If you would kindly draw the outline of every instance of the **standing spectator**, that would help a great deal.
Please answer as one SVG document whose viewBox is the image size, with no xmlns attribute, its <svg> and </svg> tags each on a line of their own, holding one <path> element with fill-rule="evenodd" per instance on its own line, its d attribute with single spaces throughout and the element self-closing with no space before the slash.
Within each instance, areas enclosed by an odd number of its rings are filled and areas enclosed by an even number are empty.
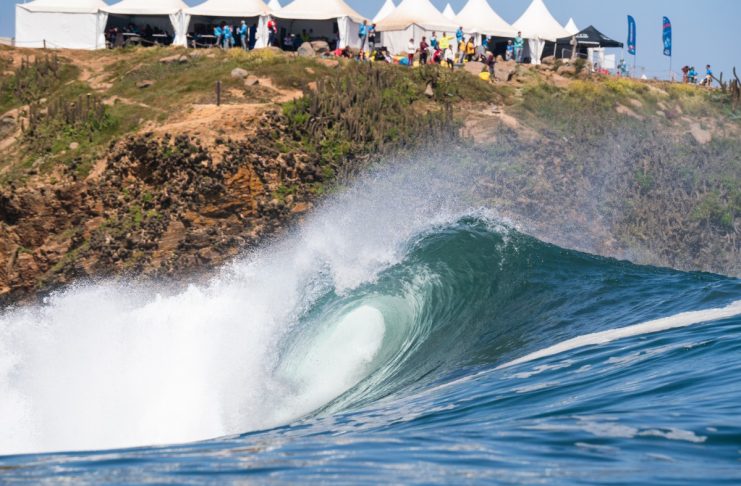
<svg viewBox="0 0 741 486">
<path fill-rule="evenodd" d="M 702 83 L 701 84 L 707 87 L 712 87 L 713 79 L 713 73 L 711 69 L 711 68 L 710 64 L 706 65 L 706 74 L 704 79 Z"/>
<path fill-rule="evenodd" d="M 512 40 L 508 40 L 508 41 L 506 48 L 505 59 L 506 61 L 510 61 L 515 58 L 514 57 L 514 46 L 512 42 Z"/>
<path fill-rule="evenodd" d="M 458 64 L 462 64 L 465 58 L 466 54 L 466 44 L 465 39 L 462 39 L 458 42 L 457 47 L 457 60 Z"/>
<path fill-rule="evenodd" d="M 242 20 L 238 31 L 242 49 L 246 51 L 250 50 L 249 49 L 248 38 L 248 28 L 245 21 Z"/>
<path fill-rule="evenodd" d="M 223 36 L 223 31 L 220 25 L 216 25 L 214 28 L 213 34 L 215 38 L 215 45 L 220 47 L 222 46 Z"/>
<path fill-rule="evenodd" d="M 359 47 L 360 52 L 364 52 L 366 46 L 368 35 L 368 27 L 367 20 L 364 20 L 362 24 L 360 25 L 359 29 L 360 49 Z"/>
<path fill-rule="evenodd" d="M 469 62 L 473 61 L 474 59 L 475 54 L 476 50 L 474 40 L 472 35 L 468 40 L 465 47 L 466 55 L 466 60 Z"/>
<path fill-rule="evenodd" d="M 443 53 L 438 46 L 437 48 L 435 48 L 433 53 L 432 56 L 432 62 L 435 64 L 441 64 L 443 55 Z"/>
<path fill-rule="evenodd" d="M 427 64 L 429 44 L 427 43 L 426 38 L 424 35 L 419 45 L 420 57 L 420 64 L 422 65 Z"/>
<path fill-rule="evenodd" d="M 682 76 L 682 82 L 685 84 L 689 83 L 689 66 L 686 65 L 681 68 Z"/>
<path fill-rule="evenodd" d="M 414 62 L 414 58 L 416 51 L 416 47 L 413 38 L 410 38 L 407 48 L 407 55 L 410 68 L 411 67 L 413 67 Z"/>
<path fill-rule="evenodd" d="M 278 31 L 277 25 L 274 19 L 269 15 L 267 24 L 268 34 L 268 46 L 274 46 L 276 42 Z"/>
<path fill-rule="evenodd" d="M 452 49 L 449 43 L 445 50 L 444 54 L 444 58 L 448 67 L 452 70 L 453 69 L 455 64 L 454 59 L 454 54 Z"/>
<path fill-rule="evenodd" d="M 514 41 L 514 51 L 515 59 L 517 63 L 522 63 L 523 59 L 524 40 L 523 40 L 521 32 L 518 32 L 517 36 Z"/>
<path fill-rule="evenodd" d="M 694 66 L 691 66 L 688 73 L 688 79 L 689 83 L 694 84 L 696 84 L 697 76 L 697 72 Z"/>
<path fill-rule="evenodd" d="M 374 22 L 370 27 L 368 33 L 368 39 L 369 49 L 372 53 L 375 49 L 376 45 L 376 36 L 377 34 L 376 29 L 376 25 Z"/>
<path fill-rule="evenodd" d="M 224 39 L 223 42 L 223 49 L 229 49 L 232 45 L 233 41 L 232 28 L 224 22 L 222 22 L 222 30 Z"/>
<path fill-rule="evenodd" d="M 493 52 L 489 51 L 486 56 L 486 63 L 490 77 L 492 81 L 496 79 L 495 69 L 496 61 L 496 57 Z"/>
<path fill-rule="evenodd" d="M 433 50 L 437 50 L 439 46 L 438 38 L 437 37 L 436 32 L 433 32 L 431 37 L 430 42 L 431 47 Z"/>
<path fill-rule="evenodd" d="M 450 46 L 451 38 L 447 36 L 447 32 L 443 32 L 443 34 L 439 41 L 439 48 L 443 51 L 444 51 Z"/>
<path fill-rule="evenodd" d="M 461 25 L 457 30 L 455 36 L 456 34 L 456 40 L 457 44 L 459 44 L 463 41 L 464 37 L 463 28 Z"/>
</svg>

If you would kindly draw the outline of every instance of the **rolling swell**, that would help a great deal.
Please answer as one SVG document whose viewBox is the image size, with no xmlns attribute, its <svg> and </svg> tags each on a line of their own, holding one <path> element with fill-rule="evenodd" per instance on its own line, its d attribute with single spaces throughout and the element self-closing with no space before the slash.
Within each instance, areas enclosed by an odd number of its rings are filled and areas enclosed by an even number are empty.
<svg viewBox="0 0 741 486">
<path fill-rule="evenodd" d="M 344 436 L 333 448 L 380 442 L 408 461 L 435 459 L 441 450 L 459 450 L 443 476 L 452 481 L 459 474 L 518 474 L 518 461 L 536 459 L 553 468 L 542 448 L 578 447 L 580 453 L 563 459 L 572 473 L 595 467 L 579 455 L 610 454 L 620 440 L 680 441 L 673 451 L 703 457 L 697 447 L 726 448 L 741 436 L 741 429 L 727 428 L 717 433 L 650 413 L 646 400 L 678 393 L 670 409 L 677 418 L 687 413 L 686 394 L 701 392 L 719 403 L 712 424 L 727 423 L 728 396 L 708 383 L 723 383 L 712 366 L 690 373 L 684 382 L 661 370 L 669 356 L 676 367 L 688 366 L 679 351 L 702 353 L 703 345 L 732 346 L 713 359 L 731 356 L 738 345 L 738 301 L 741 284 L 735 279 L 639 266 L 555 247 L 475 213 L 419 227 L 373 258 L 375 271 L 360 276 L 338 264 L 336 246 L 320 250 L 316 239 L 309 259 L 305 252 L 278 252 L 282 260 L 241 262 L 209 287 L 153 297 L 138 289 L 95 286 L 56 296 L 43 308 L 14 310 L 1 317 L 3 353 L 3 453 L 141 446 L 166 442 L 185 442 L 253 431 L 240 437 L 175 448 L 149 447 L 119 453 L 133 468 L 153 455 L 192 457 L 194 446 L 212 472 L 221 461 L 239 460 L 244 444 L 272 444 L 278 451 L 287 446 L 304 459 L 302 477 L 310 477 L 319 444 Z M 586 349 L 536 355 L 569 340 L 699 310 L 708 312 L 683 324 L 720 321 L 717 332 L 705 326 L 698 344 L 688 331 L 675 337 L 626 335 L 624 343 L 586 342 Z M 51 459 L 54 467 L 118 473 L 129 466 L 102 461 L 94 453 Z M 422 479 L 426 476 L 406 476 L 374 448 L 360 445 L 346 453 L 380 463 L 391 478 Z M 607 413 L 620 393 L 644 418 L 626 425 Z M 294 467 L 264 451 L 250 461 L 285 464 L 279 468 L 289 481 Z M 634 390 L 624 384 L 642 372 L 650 376 Z M 502 457 L 499 443 L 487 438 L 504 435 L 509 452 Z M 184 458 L 178 474 L 198 473 Z M 339 473 L 358 466 L 340 461 L 334 470 Z M 171 468 L 149 465 L 164 478 Z M 731 470 L 716 471 L 720 478 L 733 477 Z M 652 355 L 663 359 L 644 370 Z M 317 463 L 316 479 L 328 471 Z"/>
</svg>

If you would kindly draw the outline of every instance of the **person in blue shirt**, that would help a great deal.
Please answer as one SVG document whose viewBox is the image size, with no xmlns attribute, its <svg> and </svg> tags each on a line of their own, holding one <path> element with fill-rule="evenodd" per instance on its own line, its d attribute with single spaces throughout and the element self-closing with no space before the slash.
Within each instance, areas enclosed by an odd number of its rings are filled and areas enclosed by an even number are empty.
<svg viewBox="0 0 741 486">
<path fill-rule="evenodd" d="M 215 38 L 215 44 L 216 46 L 220 46 L 222 45 L 223 33 L 221 26 L 217 25 L 214 28 L 213 34 Z"/>
<path fill-rule="evenodd" d="M 524 41 L 522 37 L 522 33 L 518 31 L 517 36 L 514 40 L 514 51 L 515 59 L 517 63 L 522 63 L 523 59 Z"/>
<path fill-rule="evenodd" d="M 243 19 L 239 28 L 238 32 L 242 48 L 246 51 L 248 50 L 248 28 L 245 21 Z"/>
<path fill-rule="evenodd" d="M 694 66 L 692 66 L 689 71 L 688 73 L 688 77 L 689 83 L 694 84 L 696 84 L 697 74 L 697 72 Z"/>
<path fill-rule="evenodd" d="M 514 59 L 514 46 L 512 42 L 512 40 L 508 40 L 508 42 L 506 48 L 505 59 L 506 61 L 510 61 Z"/>
<path fill-rule="evenodd" d="M 359 28 L 360 48 L 360 52 L 364 52 L 366 44 L 368 36 L 368 29 L 367 20 L 363 20 L 363 24 L 361 24 Z"/>
<path fill-rule="evenodd" d="M 706 74 L 705 78 L 702 83 L 703 85 L 708 87 L 712 87 L 713 79 L 713 73 L 710 65 L 706 65 Z"/>
<path fill-rule="evenodd" d="M 224 40 L 223 43 L 223 48 L 226 49 L 230 48 L 233 44 L 233 36 L 231 27 L 225 23 L 222 23 L 222 28 Z"/>
<path fill-rule="evenodd" d="M 457 44 L 459 44 L 462 42 L 464 35 L 463 31 L 463 27 L 461 25 L 456 32 L 456 36 Z"/>
</svg>

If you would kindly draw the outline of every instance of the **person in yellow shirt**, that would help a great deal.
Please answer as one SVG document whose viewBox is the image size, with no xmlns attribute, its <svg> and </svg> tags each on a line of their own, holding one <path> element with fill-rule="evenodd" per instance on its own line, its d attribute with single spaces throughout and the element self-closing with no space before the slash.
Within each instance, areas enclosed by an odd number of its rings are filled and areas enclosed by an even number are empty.
<svg viewBox="0 0 741 486">
<path fill-rule="evenodd" d="M 458 43 L 457 50 L 457 63 L 462 64 L 465 58 L 466 52 L 466 43 L 465 39 L 463 39 Z"/>
<path fill-rule="evenodd" d="M 451 38 L 447 36 L 447 33 L 443 32 L 442 36 L 439 40 L 439 46 L 441 50 L 445 51 L 450 45 Z"/>
<path fill-rule="evenodd" d="M 473 37 L 469 37 L 468 41 L 466 44 L 465 49 L 466 55 L 466 59 L 470 62 L 474 59 L 475 53 L 475 45 Z"/>
</svg>

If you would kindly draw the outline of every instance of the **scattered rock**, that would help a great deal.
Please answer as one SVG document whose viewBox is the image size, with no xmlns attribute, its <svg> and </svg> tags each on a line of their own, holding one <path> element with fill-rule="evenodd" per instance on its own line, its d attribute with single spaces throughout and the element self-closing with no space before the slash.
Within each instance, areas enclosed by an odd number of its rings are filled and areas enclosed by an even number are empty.
<svg viewBox="0 0 741 486">
<path fill-rule="evenodd" d="M 621 104 L 617 104 L 615 110 L 616 108 L 617 113 L 624 115 L 629 116 L 638 120 L 643 120 L 646 119 L 642 116 L 634 112 L 634 111 L 627 107 Z"/>
<path fill-rule="evenodd" d="M 155 84 L 155 80 L 144 80 L 137 82 L 136 85 L 138 88 L 142 89 L 150 87 Z"/>
<path fill-rule="evenodd" d="M 310 42 L 305 42 L 298 48 L 297 53 L 299 57 L 307 57 L 307 58 L 316 56 L 316 54 Z"/>
<path fill-rule="evenodd" d="M 334 59 L 319 59 L 319 63 L 320 62 L 326 66 L 331 68 L 335 68 L 339 66 L 339 61 L 338 61 Z"/>
<path fill-rule="evenodd" d="M 315 74 L 315 70 L 314 69 L 310 67 L 306 67 L 305 69 L 308 74 L 313 75 Z"/>
<path fill-rule="evenodd" d="M 75 142 L 73 142 L 69 144 L 69 149 L 72 150 L 77 150 L 79 147 L 79 143 Z"/>
<path fill-rule="evenodd" d="M 569 76 L 575 76 L 576 74 L 576 70 L 575 66 L 566 64 L 561 66 L 557 69 L 557 74 L 564 76 L 568 75 Z"/>
<path fill-rule="evenodd" d="M 475 61 L 463 64 L 464 70 L 468 72 L 477 76 L 487 67 L 483 63 Z"/>
<path fill-rule="evenodd" d="M 431 83 L 428 83 L 424 92 L 425 95 L 430 98 L 434 97 L 434 91 Z"/>
<path fill-rule="evenodd" d="M 703 145 L 710 143 L 712 140 L 712 133 L 708 130 L 702 128 L 699 123 L 695 122 L 690 125 L 690 132 L 695 140 L 698 144 Z"/>
<path fill-rule="evenodd" d="M 318 86 L 316 82 L 314 81 L 312 81 L 307 84 L 307 88 L 311 91 L 315 92 L 318 90 Z"/>
<path fill-rule="evenodd" d="M 248 87 L 255 86 L 259 84 L 260 83 L 259 78 L 253 75 L 248 75 L 244 80 L 244 85 Z"/>
<path fill-rule="evenodd" d="M 188 57 L 183 55 L 171 55 L 173 56 L 168 56 L 160 59 L 159 62 L 163 64 L 170 64 L 177 63 L 188 62 Z M 184 61 L 181 59 L 185 59 Z"/>
<path fill-rule="evenodd" d="M 555 64 L 555 56 L 545 56 L 541 61 L 542 64 L 547 66 L 551 66 Z"/>
<path fill-rule="evenodd" d="M 239 79 L 243 79 L 247 77 L 249 73 L 244 69 L 242 68 L 234 68 L 231 72 L 231 77 L 234 78 Z"/>
<path fill-rule="evenodd" d="M 643 108 L 643 104 L 640 100 L 634 99 L 630 99 L 629 102 L 633 107 L 637 109 L 641 109 Z"/>
<path fill-rule="evenodd" d="M 313 41 L 310 43 L 315 53 L 319 54 L 323 54 L 329 52 L 329 44 L 325 41 Z"/>
</svg>

